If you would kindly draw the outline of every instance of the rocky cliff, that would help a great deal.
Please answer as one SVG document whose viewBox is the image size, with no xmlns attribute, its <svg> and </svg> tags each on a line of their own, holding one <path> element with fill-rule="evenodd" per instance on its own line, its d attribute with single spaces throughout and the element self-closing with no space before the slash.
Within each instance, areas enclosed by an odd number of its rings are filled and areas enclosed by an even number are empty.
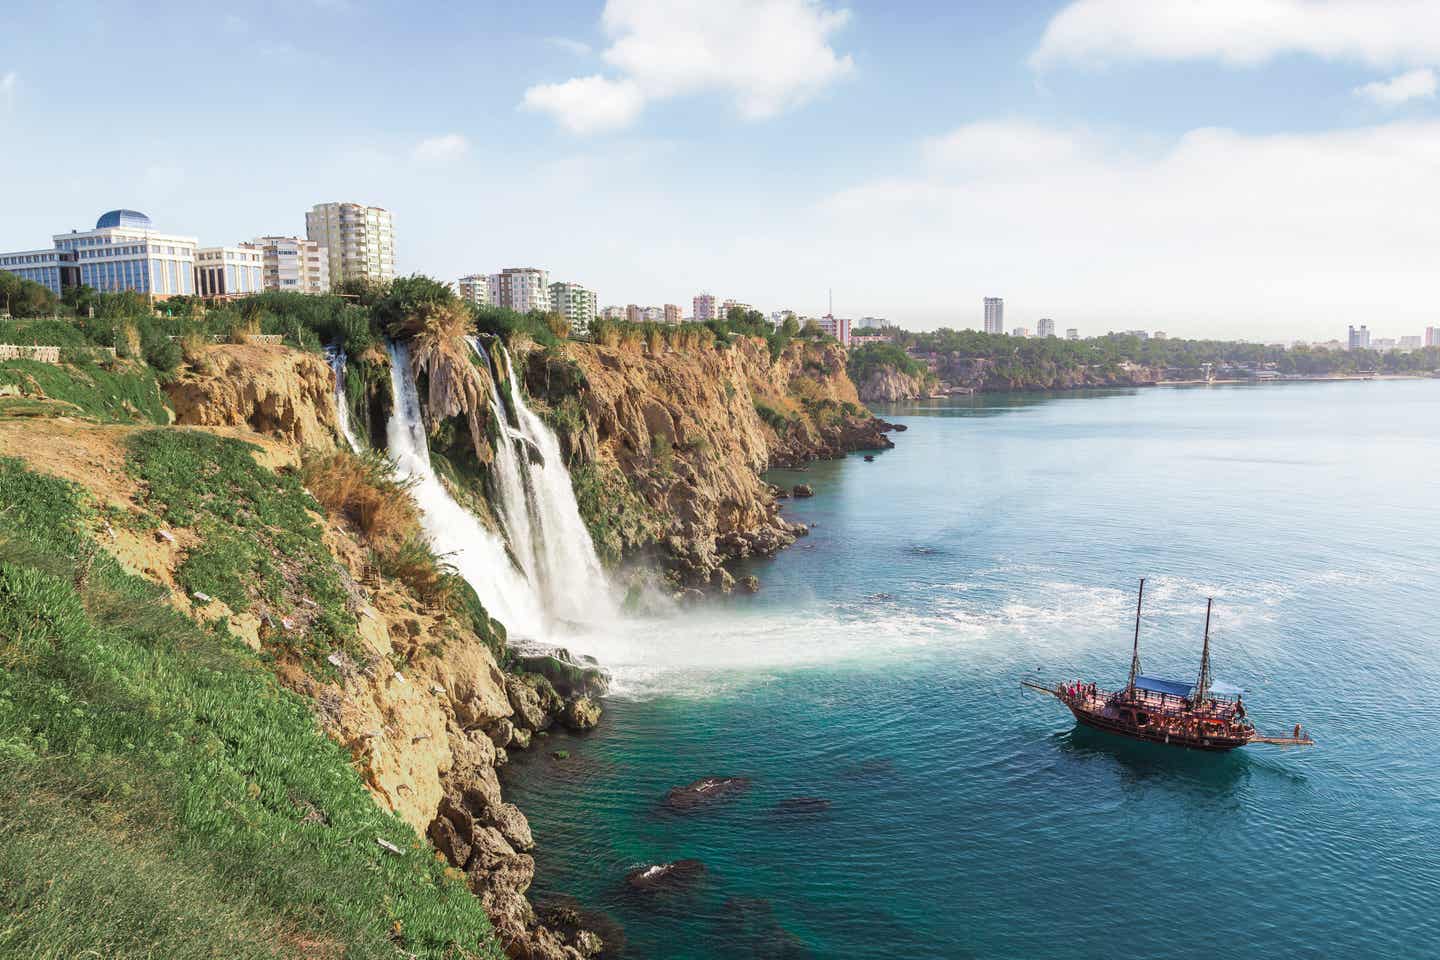
<svg viewBox="0 0 1440 960">
<path fill-rule="evenodd" d="M 329 449 L 335 448 L 336 413 L 333 398 L 334 378 L 323 357 L 277 345 L 255 344 L 231 344 L 202 347 L 178 377 L 164 387 L 178 424 L 202 426 L 245 426 L 259 434 L 282 439 L 298 445 Z"/>
<path fill-rule="evenodd" d="M 908 375 L 890 366 L 883 366 L 871 371 L 862 383 L 858 385 L 858 395 L 863 402 L 896 402 L 925 396 L 926 386 L 920 378 Z"/>
<path fill-rule="evenodd" d="M 722 566 L 729 559 L 777 551 L 806 531 L 781 517 L 773 490 L 759 476 L 766 468 L 842 456 L 848 451 L 891 447 L 886 425 L 865 412 L 846 373 L 844 349 L 835 343 L 792 341 L 773 360 L 763 340 L 740 337 L 727 347 L 657 348 L 570 343 L 559 356 L 552 351 L 530 350 L 522 367 L 530 393 L 548 402 L 551 420 L 567 449 L 580 503 L 601 550 L 610 560 L 647 551 L 667 565 L 675 586 L 730 588 L 734 582 Z"/>
<path fill-rule="evenodd" d="M 356 512 L 311 502 L 318 552 L 342 592 L 337 617 L 353 627 L 353 639 L 312 661 L 296 644 L 320 606 L 309 595 L 318 576 L 313 569 L 290 569 L 282 556 L 273 560 L 287 572 L 262 599 L 240 566 L 219 577 L 247 602 L 243 611 L 186 584 L 187 562 L 218 546 L 220 533 L 239 515 L 264 552 L 275 549 L 260 535 L 264 512 L 215 503 L 224 515 L 193 507 L 191 522 L 155 525 L 153 490 L 137 475 L 132 445 L 137 429 L 53 421 L 27 423 L 0 420 L 0 442 L 36 469 L 76 483 L 88 490 L 112 517 L 100 542 L 126 569 L 166 588 L 172 606 L 218 631 L 226 631 L 264 658 L 283 684 L 307 699 L 324 731 L 348 751 L 353 767 L 380 806 L 395 813 L 430 843 L 484 904 L 500 943 L 511 957 L 562 960 L 596 955 L 604 948 L 598 937 L 572 922 L 555 929 L 541 924 L 525 895 L 534 876 L 533 839 L 525 814 L 503 798 L 498 772 L 511 751 L 529 749 L 534 735 L 557 724 L 583 731 L 599 722 L 603 675 L 552 650 L 498 662 L 494 624 L 482 637 L 477 621 L 415 588 L 377 559 L 380 544 Z M 233 482 L 247 489 L 284 486 L 283 477 L 347 454 L 335 454 L 333 380 L 329 365 L 316 355 L 273 346 L 229 345 L 206 348 L 168 389 L 179 420 L 190 429 L 161 428 L 167 436 L 205 434 L 256 445 Z M 349 476 L 345 496 L 365 481 Z M 289 529 L 285 537 L 310 538 L 306 530 Z"/>
</svg>

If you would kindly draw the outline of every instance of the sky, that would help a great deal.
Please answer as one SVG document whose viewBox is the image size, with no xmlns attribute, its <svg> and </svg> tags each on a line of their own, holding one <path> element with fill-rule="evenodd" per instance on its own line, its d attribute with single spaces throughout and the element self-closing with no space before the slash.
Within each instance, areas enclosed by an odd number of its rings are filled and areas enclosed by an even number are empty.
<svg viewBox="0 0 1440 960">
<path fill-rule="evenodd" d="M 1396 0 L 577 0 L 448 4 L 378 0 L 253 0 L 249 3 L 7 0 L 0 13 L 0 250 L 33 249 L 117 206 L 145 211 L 159 228 L 219 245 L 270 233 L 303 233 L 306 208 L 339 199 L 388 207 L 395 217 L 398 269 L 445 278 L 532 264 L 596 289 L 601 304 L 682 304 L 703 291 L 770 309 L 822 314 L 832 291 L 837 316 L 883 316 L 912 329 L 981 326 L 983 297 L 1005 297 L 1007 326 L 1033 326 L 1042 316 L 1087 335 L 1134 328 L 1259 340 L 1328 340 L 1363 322 L 1378 336 L 1413 335 L 1440 321 L 1435 298 L 1440 242 L 1440 1 Z"/>
</svg>

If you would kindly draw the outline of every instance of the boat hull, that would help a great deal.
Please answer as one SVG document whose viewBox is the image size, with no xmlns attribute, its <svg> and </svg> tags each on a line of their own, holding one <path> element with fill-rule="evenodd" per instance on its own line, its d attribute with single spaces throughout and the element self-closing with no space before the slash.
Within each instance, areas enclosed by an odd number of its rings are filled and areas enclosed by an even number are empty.
<svg viewBox="0 0 1440 960">
<path fill-rule="evenodd" d="M 1226 736 L 1198 736 L 1176 733 L 1155 727 L 1141 727 L 1087 711 L 1067 704 L 1078 722 L 1088 727 L 1131 739 L 1154 743 L 1162 745 L 1214 752 L 1225 752 L 1245 745 L 1249 740 Z"/>
</svg>

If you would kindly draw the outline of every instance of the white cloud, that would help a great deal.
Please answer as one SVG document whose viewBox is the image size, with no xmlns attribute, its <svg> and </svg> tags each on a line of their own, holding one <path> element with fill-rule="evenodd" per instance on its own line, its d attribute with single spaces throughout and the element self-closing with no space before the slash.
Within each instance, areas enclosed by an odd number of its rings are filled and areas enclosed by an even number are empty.
<svg viewBox="0 0 1440 960">
<path fill-rule="evenodd" d="M 0 76 L 0 101 L 7 110 L 13 108 L 19 80 L 17 72 L 9 71 Z"/>
<path fill-rule="evenodd" d="M 556 121 L 573 133 L 582 135 L 622 128 L 633 122 L 643 109 L 644 97 L 637 85 L 629 81 L 614 81 L 597 74 L 573 79 L 561 83 L 538 85 L 526 90 L 523 103 L 526 108 L 551 114 Z"/>
<path fill-rule="evenodd" d="M 423 139 L 412 148 L 410 157 L 417 162 L 438 165 L 456 161 L 469 151 L 469 141 L 463 135 L 452 133 Z"/>
<path fill-rule="evenodd" d="M 820 239 L 817 252 L 845 265 L 849 276 L 914 276 L 915 288 L 880 290 L 872 308 L 936 322 L 976 324 L 981 296 L 998 294 L 1034 305 L 1034 313 L 1095 332 L 1139 326 L 1210 334 L 1333 336 L 1355 317 L 1373 317 L 1380 302 L 1390 326 L 1416 326 L 1428 314 L 1433 292 L 1433 238 L 1440 230 L 1440 193 L 1432 172 L 1440 157 L 1440 123 L 1391 124 L 1350 131 L 1295 135 L 1250 136 L 1222 129 L 1197 129 L 1156 150 L 1091 135 L 1018 122 L 969 125 L 922 146 L 926 166 L 917 175 L 866 183 L 827 198 L 810 233 Z M 949 316 L 936 316 L 936 303 L 959 303 Z M 856 237 L 867 239 L 863 254 L 854 251 Z"/>
<path fill-rule="evenodd" d="M 766 119 L 804 103 L 854 68 L 850 56 L 836 53 L 830 37 L 849 22 L 849 11 L 827 7 L 822 0 L 733 0 L 727 4 L 706 0 L 608 0 L 601 20 L 611 43 L 602 56 L 619 77 L 592 76 L 529 88 L 525 96 L 525 106 L 549 111 L 574 132 L 588 132 L 619 127 L 634 121 L 647 102 L 716 91 L 733 99 L 737 112 L 749 119 Z M 567 113 L 601 110 L 605 116 L 596 122 L 568 117 Z"/>
<path fill-rule="evenodd" d="M 1382 106 L 1397 106 L 1413 99 L 1433 99 L 1437 91 L 1437 78 L 1433 69 L 1423 68 L 1404 73 L 1385 81 L 1376 81 L 1355 88 L 1355 94 L 1369 99 Z"/>
<path fill-rule="evenodd" d="M 552 36 L 545 39 L 546 44 L 576 56 L 588 56 L 593 52 L 591 47 L 584 42 L 561 36 Z"/>
<path fill-rule="evenodd" d="M 1041 67 L 1065 62 L 1087 64 L 1134 60 L 1186 60 L 1215 59 L 1236 64 L 1257 64 L 1285 54 L 1302 53 L 1329 59 L 1360 62 L 1371 66 L 1416 65 L 1440 61 L 1440 4 L 1423 0 L 1074 0 L 1051 19 L 1040 43 L 1030 58 L 1033 66 Z"/>
</svg>

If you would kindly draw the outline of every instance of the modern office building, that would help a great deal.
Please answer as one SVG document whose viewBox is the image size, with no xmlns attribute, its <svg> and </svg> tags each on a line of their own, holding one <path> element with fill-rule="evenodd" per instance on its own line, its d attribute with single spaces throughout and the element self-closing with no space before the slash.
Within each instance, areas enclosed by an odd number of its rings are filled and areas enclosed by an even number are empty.
<svg viewBox="0 0 1440 960">
<path fill-rule="evenodd" d="M 1037 336 L 1042 338 L 1055 336 L 1055 324 L 1053 319 L 1045 318 L 1040 318 L 1037 324 Z"/>
<path fill-rule="evenodd" d="M 331 292 L 329 251 L 316 241 L 290 236 L 263 236 L 251 241 L 250 245 L 258 249 L 262 256 L 263 273 L 262 278 L 264 290 L 299 292 L 309 294 L 323 294 Z"/>
<path fill-rule="evenodd" d="M 1440 327 L 1432 327 L 1425 328 L 1423 340 L 1423 346 L 1428 347 L 1440 347 Z"/>
<path fill-rule="evenodd" d="M 681 309 L 678 305 L 672 304 L 665 304 L 663 307 L 663 322 L 669 325 L 678 325 L 682 320 L 682 314 Z"/>
<path fill-rule="evenodd" d="M 75 254 L 51 248 L 0 254 L 0 271 L 12 273 L 22 278 L 45 286 L 58 296 L 64 288 L 79 285 L 79 271 Z"/>
<path fill-rule="evenodd" d="M 1004 334 L 1003 314 L 1004 310 L 1003 298 L 995 297 L 985 297 L 984 302 L 984 332 L 988 334 Z"/>
<path fill-rule="evenodd" d="M 711 320 L 720 319 L 723 315 L 720 304 L 716 297 L 707 293 L 703 293 L 694 297 L 692 301 L 692 318 L 694 322 L 701 323 Z"/>
<path fill-rule="evenodd" d="M 326 248 L 329 255 L 329 278 L 336 286 L 347 281 L 387 282 L 395 278 L 395 248 L 392 216 L 387 209 L 354 203 L 337 202 L 317 204 L 306 215 L 306 231 L 308 239 Z"/>
<path fill-rule="evenodd" d="M 195 252 L 194 278 L 196 294 L 208 298 L 229 298 L 259 294 L 264 288 L 263 274 L 264 254 L 259 247 L 243 244 L 238 246 L 201 248 Z"/>
<path fill-rule="evenodd" d="M 495 305 L 522 313 L 533 311 L 549 312 L 551 308 L 549 274 L 544 269 L 530 267 L 503 268 L 499 273 L 490 275 L 491 294 Z"/>
<path fill-rule="evenodd" d="M 573 331 L 582 332 L 587 331 L 597 312 L 597 297 L 595 292 L 577 283 L 563 282 L 556 282 L 549 285 L 550 309 L 566 317 Z"/>
<path fill-rule="evenodd" d="M 1078 328 L 1067 328 L 1065 338 L 1068 340 L 1079 340 Z"/>
<path fill-rule="evenodd" d="M 472 274 L 460 278 L 457 282 L 457 288 L 460 298 L 476 306 L 489 306 L 495 304 L 495 299 L 491 283 L 491 276 L 482 274 Z"/>
<path fill-rule="evenodd" d="M 1369 349 L 1371 345 L 1371 338 L 1367 326 L 1362 324 L 1358 329 L 1352 325 L 1348 328 L 1347 350 L 1365 349 Z"/>
<path fill-rule="evenodd" d="M 102 292 L 133 291 L 161 298 L 177 295 L 193 295 L 195 254 L 199 243 L 196 238 L 155 232 L 148 216 L 132 210 L 113 210 L 98 218 L 95 230 L 57 235 L 52 239 L 58 252 L 75 254 L 79 282 Z"/>
</svg>

